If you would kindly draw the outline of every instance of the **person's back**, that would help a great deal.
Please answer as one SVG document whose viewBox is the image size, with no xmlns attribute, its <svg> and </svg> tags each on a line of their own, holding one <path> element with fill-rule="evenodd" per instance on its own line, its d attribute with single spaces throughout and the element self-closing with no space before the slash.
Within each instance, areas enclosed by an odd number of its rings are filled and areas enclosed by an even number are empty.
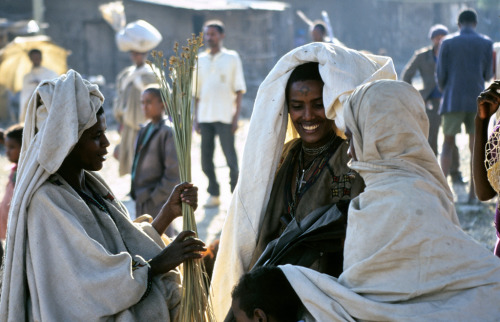
<svg viewBox="0 0 500 322">
<path fill-rule="evenodd" d="M 493 51 L 492 47 L 493 43 L 489 38 L 476 32 L 473 25 L 463 25 L 459 32 L 452 34 L 444 39 L 441 46 L 437 69 L 437 73 L 439 85 L 443 92 L 443 102 L 441 108 L 441 113 L 463 111 L 474 112 L 476 108 L 476 100 L 477 96 L 484 88 L 484 83 L 491 78 L 493 73 L 492 60 Z"/>
</svg>

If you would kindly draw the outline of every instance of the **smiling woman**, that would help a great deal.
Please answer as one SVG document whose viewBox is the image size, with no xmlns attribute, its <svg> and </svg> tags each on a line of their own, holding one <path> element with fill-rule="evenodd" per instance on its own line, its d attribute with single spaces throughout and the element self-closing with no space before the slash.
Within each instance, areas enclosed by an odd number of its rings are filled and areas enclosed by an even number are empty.
<svg viewBox="0 0 500 322">
<path fill-rule="evenodd" d="M 274 265 L 291 263 L 308 267 L 337 277 L 342 271 L 343 259 L 343 243 L 346 221 L 346 212 L 349 201 L 360 193 L 364 186 L 362 179 L 348 168 L 347 144 L 336 132 L 334 121 L 326 117 L 323 99 L 323 91 L 324 83 L 319 73 L 318 63 L 312 62 L 297 66 L 289 77 L 285 90 L 289 116 L 294 128 L 301 137 L 287 143 L 284 147 L 282 156 L 275 179 L 263 223 L 252 258 L 251 266 Z M 308 230 L 308 236 L 289 237 L 298 225 L 302 231 Z M 322 223 L 317 224 L 321 217 Z M 319 240 L 317 234 L 321 234 Z"/>
<path fill-rule="evenodd" d="M 342 270 L 343 237 L 345 233 L 346 218 L 344 208 L 363 188 L 362 179 L 348 168 L 347 144 L 337 133 L 333 120 L 339 127 L 343 125 L 342 103 L 359 84 L 383 78 L 396 78 L 392 60 L 387 57 L 365 55 L 353 50 L 331 44 L 316 42 L 294 49 L 281 58 L 260 86 L 256 98 L 244 151 L 239 179 L 223 229 L 212 281 L 214 310 L 219 321 L 227 315 L 231 303 L 229 294 L 241 275 L 260 265 L 276 265 L 291 263 L 313 268 L 337 276 Z"/>
</svg>

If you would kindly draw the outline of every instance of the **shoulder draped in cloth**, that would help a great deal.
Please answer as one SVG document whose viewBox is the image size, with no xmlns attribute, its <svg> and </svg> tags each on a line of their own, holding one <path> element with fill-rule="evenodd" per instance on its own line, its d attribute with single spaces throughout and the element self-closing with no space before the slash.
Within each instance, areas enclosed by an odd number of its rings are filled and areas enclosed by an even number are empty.
<svg viewBox="0 0 500 322">
<path fill-rule="evenodd" d="M 358 161 L 351 161 L 351 167 L 365 179 L 366 189 L 350 203 L 344 253 L 344 271 L 337 280 L 308 269 L 289 265 L 281 267 L 308 311 L 310 321 L 356 320 L 383 321 L 480 321 L 495 321 L 500 315 L 498 296 L 500 292 L 500 260 L 460 229 L 453 202 L 452 195 L 444 176 L 427 141 L 428 123 L 422 98 L 412 86 L 404 82 L 384 80 L 361 86 L 350 96 L 344 107 L 345 125 L 350 129 Z"/>
<path fill-rule="evenodd" d="M 159 278 L 153 278 L 149 295 L 140 303 L 148 285 L 147 261 L 160 252 L 163 245 L 159 236 L 149 224 L 135 225 L 128 220 L 125 208 L 115 199 L 100 176 L 85 172 L 87 182 L 105 201 L 109 212 L 87 204 L 56 172 L 79 139 L 84 131 L 97 123 L 96 113 L 103 103 L 103 98 L 96 85 L 90 84 L 73 70 L 56 79 L 43 82 L 37 89 L 29 105 L 24 133 L 17 180 L 9 215 L 5 261 L 0 299 L 0 321 L 54 321 L 118 319 L 122 321 L 153 320 L 153 315 L 169 322 L 171 313 L 175 315 L 180 296 L 178 273 L 173 271 Z"/>
<path fill-rule="evenodd" d="M 288 117 L 285 101 L 285 88 L 289 77 L 294 68 L 307 62 L 318 62 L 321 76 L 324 82 L 323 95 L 326 116 L 331 119 L 343 120 L 341 104 L 358 85 L 378 79 L 395 79 L 396 75 L 392 61 L 389 57 L 365 55 L 353 50 L 327 43 L 313 43 L 295 49 L 282 57 L 260 86 L 256 98 L 245 148 L 237 187 L 234 192 L 230 208 L 223 228 L 218 256 L 215 265 L 211 287 L 215 314 L 220 321 L 225 317 L 230 307 L 231 300 L 229 296 L 233 287 L 242 275 L 248 271 L 250 263 L 273 184 L 273 179 L 279 162 L 287 131 Z"/>
</svg>

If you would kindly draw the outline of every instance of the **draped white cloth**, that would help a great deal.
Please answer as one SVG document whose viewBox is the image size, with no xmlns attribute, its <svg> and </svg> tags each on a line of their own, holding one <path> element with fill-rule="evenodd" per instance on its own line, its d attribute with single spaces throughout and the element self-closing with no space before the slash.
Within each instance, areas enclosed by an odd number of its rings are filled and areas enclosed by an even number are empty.
<svg viewBox="0 0 500 322">
<path fill-rule="evenodd" d="M 163 278 L 170 287 L 165 290 L 157 278 L 153 279 L 152 292 L 137 306 L 147 287 L 148 273 L 145 261 L 153 257 L 161 251 L 163 244 L 159 236 L 150 225 L 136 226 L 129 221 L 124 206 L 109 193 L 109 188 L 98 175 L 86 173 L 86 181 L 101 195 L 108 196 L 109 214 L 92 210 L 64 180 L 55 173 L 78 141 L 84 131 L 96 123 L 96 113 L 103 103 L 103 98 L 96 85 L 90 84 L 74 71 L 70 71 L 54 80 L 41 82 L 29 104 L 25 126 L 17 180 L 10 210 L 0 300 L 0 321 L 22 321 L 27 320 L 68 321 L 78 319 L 89 321 L 107 319 L 130 321 L 142 318 L 149 320 L 154 319 L 146 312 L 157 312 L 166 321 L 170 320 L 168 304 L 180 302 L 179 277 L 176 271 Z M 133 262 L 141 263 L 140 268 L 133 270 Z"/>
<path fill-rule="evenodd" d="M 365 181 L 366 189 L 350 203 L 344 253 L 344 271 L 338 279 L 303 268 L 286 265 L 281 268 L 306 307 L 309 321 L 359 320 L 378 321 L 497 321 L 500 316 L 498 301 L 500 294 L 500 260 L 462 231 L 459 225 L 450 190 L 427 140 L 428 126 L 424 103 L 417 90 L 405 82 L 383 80 L 360 86 L 344 104 L 345 123 L 351 132 L 357 161 L 351 161 L 350 167 L 359 172 Z"/>
<path fill-rule="evenodd" d="M 215 314 L 218 320 L 222 320 L 228 311 L 231 303 L 230 293 L 242 274 L 246 273 L 255 247 L 258 234 L 269 199 L 275 174 L 287 133 L 288 115 L 285 100 L 285 87 L 291 73 L 296 66 L 309 62 L 318 62 L 320 74 L 324 82 L 323 97 L 326 115 L 331 119 L 337 118 L 342 125 L 343 119 L 341 107 L 346 98 L 358 85 L 379 79 L 395 79 L 396 75 L 392 61 L 389 57 L 366 55 L 353 50 L 327 43 L 312 43 L 293 50 L 280 59 L 260 86 L 257 94 L 243 156 L 238 182 L 222 232 L 220 246 L 214 269 L 211 292 Z"/>
</svg>

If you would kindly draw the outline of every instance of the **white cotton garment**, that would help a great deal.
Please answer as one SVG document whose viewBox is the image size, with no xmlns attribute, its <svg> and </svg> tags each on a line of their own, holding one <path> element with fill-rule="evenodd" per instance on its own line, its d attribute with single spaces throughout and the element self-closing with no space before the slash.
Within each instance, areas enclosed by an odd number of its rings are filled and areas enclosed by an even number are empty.
<svg viewBox="0 0 500 322">
<path fill-rule="evenodd" d="M 359 85 L 379 79 L 397 79 L 391 58 L 363 54 L 357 51 L 329 43 L 312 43 L 292 50 L 281 58 L 260 86 L 257 95 L 251 119 L 240 170 L 239 178 L 222 232 L 219 251 L 215 265 L 211 287 L 211 295 L 216 318 L 222 321 L 230 309 L 232 289 L 242 275 L 247 272 L 271 192 L 274 176 L 279 162 L 287 131 L 288 119 L 287 107 L 285 101 L 285 87 L 291 73 L 296 66 L 309 62 L 318 62 L 321 76 L 324 82 L 323 95 L 326 116 L 331 119 L 335 119 L 339 127 L 343 128 L 342 104 L 350 93 Z"/>
<path fill-rule="evenodd" d="M 97 174 L 85 172 L 86 183 L 102 196 L 109 210 L 92 209 L 65 180 L 56 173 L 85 130 L 97 123 L 96 113 L 102 105 L 104 99 L 97 86 L 82 79 L 77 72 L 71 70 L 57 79 L 43 81 L 37 88 L 28 107 L 16 185 L 10 209 L 0 299 L 0 321 L 101 321 L 105 320 L 130 321 L 160 319 L 167 322 L 175 317 L 180 299 L 180 278 L 177 269 L 161 276 L 152 278 L 151 291 L 144 301 L 139 302 L 148 287 L 148 269 L 146 261 L 157 255 L 165 245 L 150 224 L 136 225 L 129 221 L 125 207 L 114 197 L 105 183 Z"/>
<path fill-rule="evenodd" d="M 155 48 L 162 41 L 162 37 L 159 31 L 149 23 L 143 20 L 138 20 L 128 24 L 116 34 L 116 42 L 120 51 L 133 51 L 141 53 L 145 53 Z"/>
<path fill-rule="evenodd" d="M 500 295 L 500 260 L 460 229 L 451 192 L 427 140 L 429 126 L 424 103 L 417 90 L 405 82 L 382 80 L 360 86 L 344 104 L 345 123 L 351 132 L 357 161 L 351 161 L 350 167 L 358 172 L 365 179 L 366 190 L 351 202 L 348 213 L 348 222 L 344 250 L 344 270 L 338 279 L 301 267 L 287 265 L 280 267 L 308 310 L 308 321 L 498 321 L 500 314 L 498 299 Z"/>
</svg>

